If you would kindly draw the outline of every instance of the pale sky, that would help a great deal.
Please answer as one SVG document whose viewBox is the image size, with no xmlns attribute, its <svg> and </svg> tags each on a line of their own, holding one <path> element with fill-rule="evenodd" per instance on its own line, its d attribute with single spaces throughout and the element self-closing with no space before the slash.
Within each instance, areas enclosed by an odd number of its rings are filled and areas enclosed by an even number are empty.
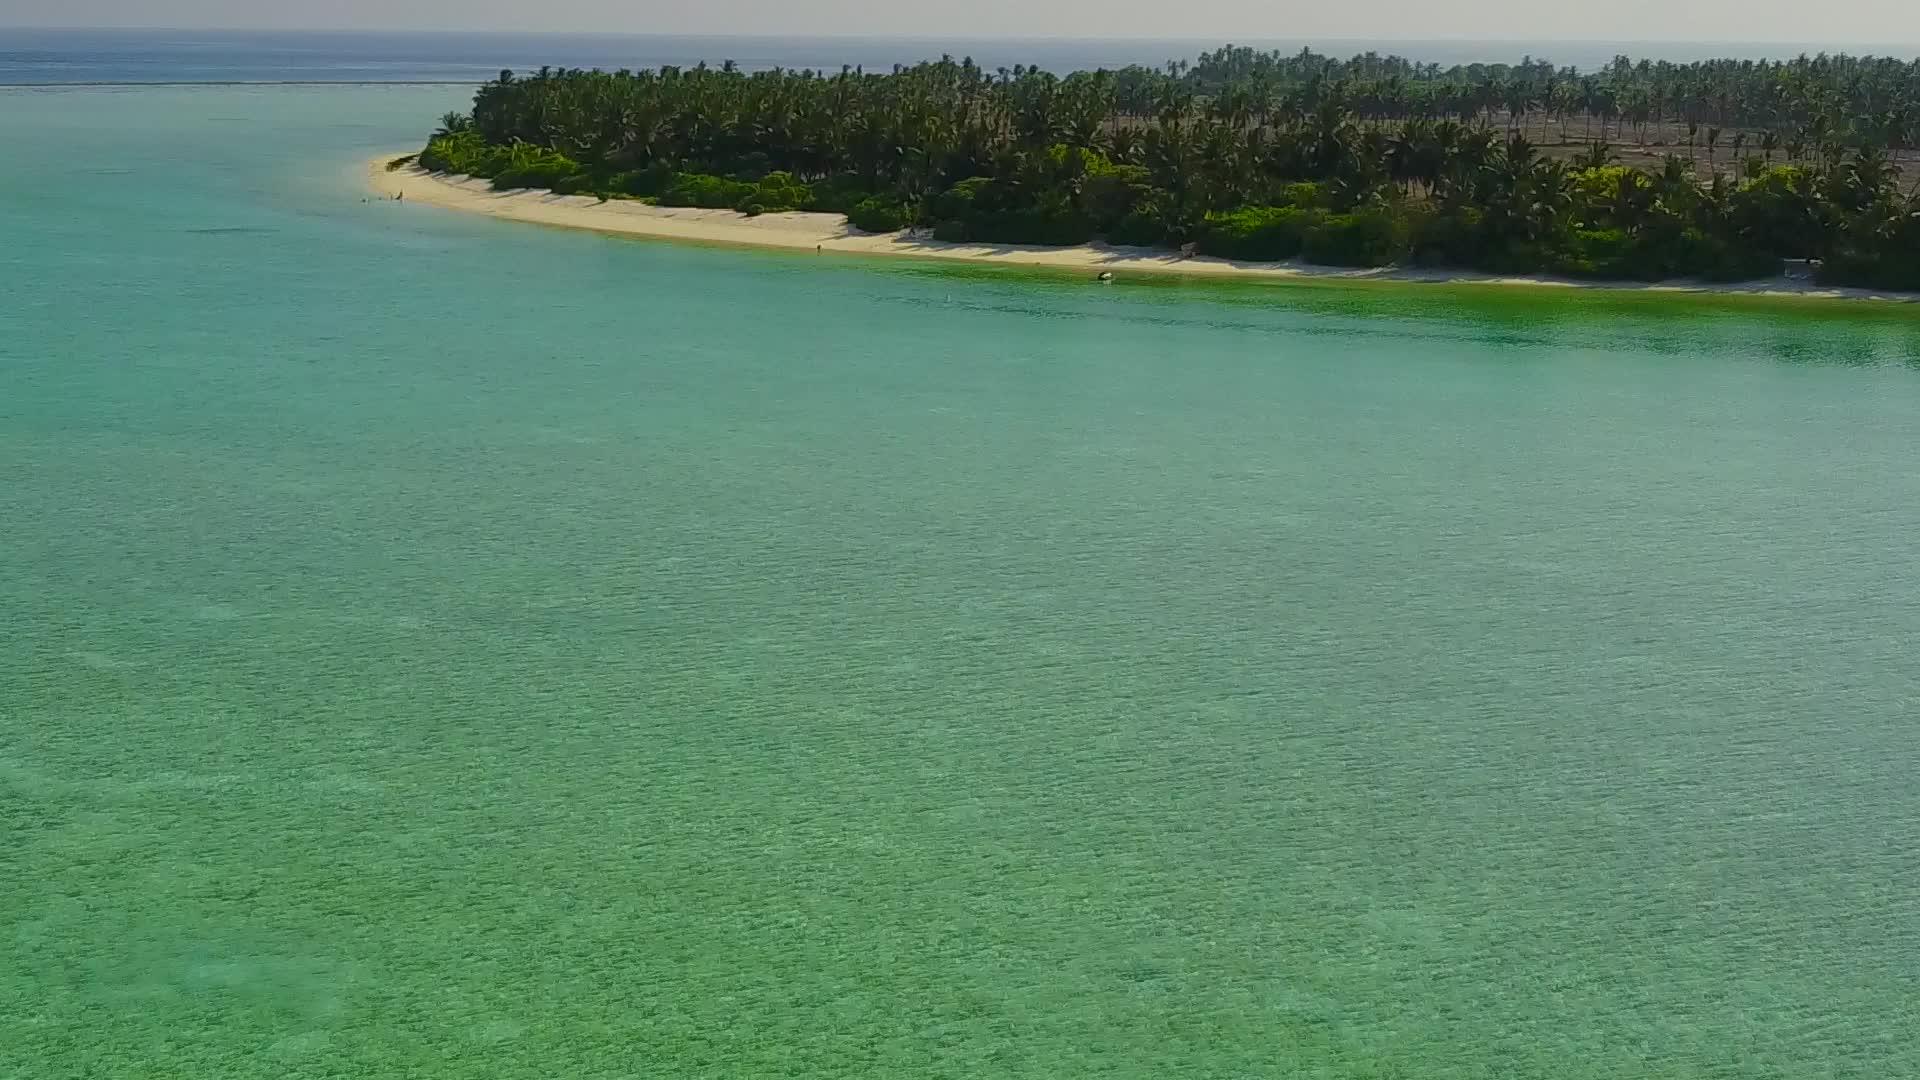
<svg viewBox="0 0 1920 1080">
<path fill-rule="evenodd" d="M 998 37 L 1155 38 L 1188 40 L 1427 39 L 1770 42 L 1817 47 L 1826 43 L 1862 43 L 1884 47 L 1920 41 L 1920 4 L 1904 0 L 1624 0 L 1575 3 L 1527 0 L 1340 0 L 1308 4 L 1255 0 L 910 0 L 417 0 L 0 0 L 0 26 L 499 30 L 594 31 L 673 34 L 834 35 L 982 38 Z"/>
</svg>

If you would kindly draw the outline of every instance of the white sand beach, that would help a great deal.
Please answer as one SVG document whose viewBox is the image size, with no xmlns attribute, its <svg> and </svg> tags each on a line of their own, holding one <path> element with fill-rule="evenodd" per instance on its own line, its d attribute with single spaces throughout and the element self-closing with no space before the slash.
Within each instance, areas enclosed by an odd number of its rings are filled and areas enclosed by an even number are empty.
<svg viewBox="0 0 1920 1080">
<path fill-rule="evenodd" d="M 605 201 L 586 195 L 563 196 L 536 190 L 494 191 L 487 180 L 428 173 L 414 164 L 392 171 L 387 166 L 399 154 L 387 154 L 366 163 L 367 184 L 384 198 L 402 194 L 404 201 L 543 225 L 675 241 L 995 264 L 1089 273 L 1177 275 L 1289 279 L 1338 279 L 1653 292 L 1920 301 L 1920 294 L 1824 287 L 1807 280 L 1787 277 L 1737 284 L 1682 282 L 1654 283 L 1585 281 L 1547 276 L 1516 277 L 1420 268 L 1346 269 L 1296 263 L 1251 263 L 1151 249 L 1090 244 L 1066 248 L 941 242 L 906 232 L 870 234 L 851 228 L 838 213 L 772 213 L 751 217 L 733 211 L 652 206 L 635 201 Z"/>
</svg>

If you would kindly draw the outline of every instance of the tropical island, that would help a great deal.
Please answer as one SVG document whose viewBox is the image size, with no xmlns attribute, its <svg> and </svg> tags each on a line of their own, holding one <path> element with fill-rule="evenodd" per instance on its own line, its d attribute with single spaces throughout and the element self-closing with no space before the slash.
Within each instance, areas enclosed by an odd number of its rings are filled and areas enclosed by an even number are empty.
<svg viewBox="0 0 1920 1080">
<path fill-rule="evenodd" d="M 1796 262 L 1823 285 L 1920 291 L 1920 61 L 1826 55 L 1783 61 L 1636 62 L 1624 57 L 1593 73 L 1540 61 L 1448 67 L 1368 54 L 1347 60 L 1228 47 L 1187 62 L 1059 75 L 1024 66 L 992 72 L 950 57 L 888 72 L 742 71 L 731 65 L 616 72 L 544 69 L 524 78 L 507 71 L 478 89 L 471 112 L 447 114 L 416 160 L 424 171 L 481 178 L 494 190 L 526 189 L 750 216 L 826 211 L 868 234 L 912 228 L 949 243 L 1069 246 L 1098 241 L 1254 262 L 1297 260 L 1330 267 L 1426 267 L 1610 281 L 1747 281 L 1776 278 Z"/>
</svg>

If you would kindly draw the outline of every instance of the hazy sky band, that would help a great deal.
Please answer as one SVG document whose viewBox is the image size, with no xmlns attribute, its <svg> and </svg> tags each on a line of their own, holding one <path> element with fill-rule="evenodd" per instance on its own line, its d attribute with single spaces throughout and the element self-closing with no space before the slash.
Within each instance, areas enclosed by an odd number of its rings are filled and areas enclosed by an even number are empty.
<svg viewBox="0 0 1920 1080">
<path fill-rule="evenodd" d="M 816 0 L 809 4 L 756 0 L 378 0 L 0 0 L 0 26 L 569 31 L 680 34 L 783 34 L 987 37 L 1155 38 L 1241 40 L 1494 38 L 1536 40 L 1779 42 L 1787 55 L 1833 41 L 1886 42 L 1888 52 L 1912 52 L 1894 46 L 1920 42 L 1920 5 L 1882 0 L 1684 0 L 1615 0 L 1599 5 L 1521 3 L 1517 0 L 1362 0 L 1332 4 L 1276 4 L 1269 0 L 1184 0 L 1177 4 L 1148 4 L 1132 0 L 940 0 Z"/>
</svg>

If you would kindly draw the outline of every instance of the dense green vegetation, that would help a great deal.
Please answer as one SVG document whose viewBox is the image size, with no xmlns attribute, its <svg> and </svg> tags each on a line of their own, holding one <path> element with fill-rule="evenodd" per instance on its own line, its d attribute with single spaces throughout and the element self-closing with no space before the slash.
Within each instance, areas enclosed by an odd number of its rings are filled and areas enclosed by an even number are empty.
<svg viewBox="0 0 1920 1080">
<path fill-rule="evenodd" d="M 1025 67 L 993 73 L 951 58 L 884 73 L 693 68 L 635 72 L 547 70 L 482 85 L 470 114 L 449 114 L 419 158 L 426 168 L 492 178 L 498 188 L 530 187 L 758 213 L 810 209 L 839 212 L 865 231 L 927 226 L 938 239 L 1004 243 L 1178 245 L 1230 258 L 1370 266 L 1404 263 L 1607 278 L 1740 280 L 1777 275 L 1785 259 L 1818 260 L 1825 281 L 1892 288 L 1920 289 L 1920 208 L 1898 165 L 1920 128 L 1920 63 L 1846 57 L 1675 65 L 1621 60 L 1595 74 L 1533 62 L 1448 68 L 1368 55 L 1346 61 L 1227 48 L 1188 64 L 1057 75 Z"/>
</svg>

